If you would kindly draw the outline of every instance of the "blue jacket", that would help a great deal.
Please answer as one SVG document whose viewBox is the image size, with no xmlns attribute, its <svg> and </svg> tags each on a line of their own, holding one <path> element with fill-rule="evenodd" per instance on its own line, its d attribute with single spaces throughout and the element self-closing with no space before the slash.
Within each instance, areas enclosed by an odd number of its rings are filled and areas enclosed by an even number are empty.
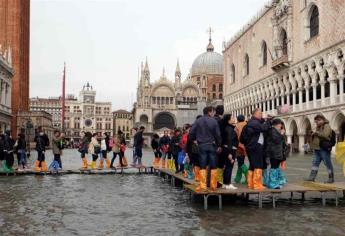
<svg viewBox="0 0 345 236">
<path fill-rule="evenodd" d="M 260 134 L 262 134 L 262 136 L 263 140 L 265 136 L 270 127 L 270 122 L 268 121 L 256 119 L 255 117 L 252 117 L 249 121 L 247 125 L 248 126 L 248 130 L 250 134 L 251 137 L 249 142 L 246 146 L 247 149 L 255 148 L 256 147 L 258 142 L 259 142 Z M 262 146 L 264 146 L 264 143 L 262 143 Z"/>
<path fill-rule="evenodd" d="M 222 145 L 221 144 L 221 137 L 220 130 L 217 120 L 207 115 L 205 115 L 196 120 L 192 127 L 190 132 L 190 136 L 192 141 L 196 140 L 199 144 L 209 144 L 214 143 L 218 146 Z"/>
</svg>

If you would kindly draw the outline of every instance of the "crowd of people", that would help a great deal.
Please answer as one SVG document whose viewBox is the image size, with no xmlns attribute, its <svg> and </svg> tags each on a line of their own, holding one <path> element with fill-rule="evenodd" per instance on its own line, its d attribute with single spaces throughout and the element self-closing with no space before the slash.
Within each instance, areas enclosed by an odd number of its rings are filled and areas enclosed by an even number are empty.
<svg viewBox="0 0 345 236">
<path fill-rule="evenodd" d="M 194 179 L 199 183 L 196 191 L 206 191 L 208 187 L 213 191 L 220 187 L 226 189 L 233 190 L 237 189 L 232 180 L 233 167 L 237 161 L 237 170 L 234 180 L 235 184 L 245 184 L 249 189 L 262 190 L 266 188 L 275 189 L 281 189 L 288 182 L 284 173 L 286 166 L 286 160 L 289 154 L 290 150 L 285 133 L 286 132 L 284 123 L 281 119 L 268 116 L 264 118 L 261 109 L 256 109 L 252 112 L 252 116 L 247 122 L 243 114 L 233 118 L 231 114 L 224 114 L 224 106 L 214 108 L 210 106 L 204 109 L 203 116 L 198 116 L 193 124 L 185 124 L 183 128 L 174 130 L 173 132 L 165 131 L 162 137 L 154 133 L 151 145 L 155 157 L 152 165 L 158 168 L 167 168 L 183 174 L 187 178 Z M 318 114 L 315 118 L 316 128 L 312 135 L 312 147 L 315 152 L 310 176 L 306 181 L 315 181 L 319 166 L 322 160 L 328 169 L 329 177 L 326 183 L 334 183 L 334 172 L 330 156 L 332 148 L 335 144 L 334 134 L 324 116 Z M 246 165 L 246 157 L 249 165 Z"/>
</svg>

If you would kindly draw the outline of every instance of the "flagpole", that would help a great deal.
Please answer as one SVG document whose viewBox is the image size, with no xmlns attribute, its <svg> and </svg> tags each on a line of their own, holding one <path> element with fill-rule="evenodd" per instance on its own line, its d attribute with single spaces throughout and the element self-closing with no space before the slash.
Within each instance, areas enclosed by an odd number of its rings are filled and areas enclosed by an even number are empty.
<svg viewBox="0 0 345 236">
<path fill-rule="evenodd" d="M 65 128 L 65 124 L 64 119 L 65 121 L 65 87 L 66 71 L 66 63 L 64 63 L 64 67 L 62 83 L 62 89 L 61 106 L 62 111 L 61 120 L 61 128 L 64 133 Z"/>
</svg>

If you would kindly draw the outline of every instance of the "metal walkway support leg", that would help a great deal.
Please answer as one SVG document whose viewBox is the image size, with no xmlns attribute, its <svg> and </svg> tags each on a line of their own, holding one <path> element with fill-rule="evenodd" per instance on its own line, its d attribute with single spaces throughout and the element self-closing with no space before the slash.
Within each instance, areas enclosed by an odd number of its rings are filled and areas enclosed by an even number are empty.
<svg viewBox="0 0 345 236">
<path fill-rule="evenodd" d="M 218 195 L 219 205 L 219 210 L 222 210 L 222 195 Z"/>
<path fill-rule="evenodd" d="M 305 199 L 305 192 L 302 192 L 302 199 L 301 199 L 304 203 Z"/>
<path fill-rule="evenodd" d="M 325 192 L 321 192 L 322 200 L 322 206 L 326 206 L 326 201 Z"/>
<path fill-rule="evenodd" d="M 339 203 L 338 202 L 338 191 L 335 191 L 335 203 L 337 207 Z"/>
<path fill-rule="evenodd" d="M 258 193 L 259 206 L 260 210 L 263 206 L 262 199 L 263 201 L 262 197 L 262 193 Z"/>
<path fill-rule="evenodd" d="M 208 195 L 203 195 L 204 197 L 204 210 L 207 210 L 208 208 Z"/>
<path fill-rule="evenodd" d="M 272 195 L 273 208 L 276 208 L 276 200 L 274 192 Z"/>
</svg>

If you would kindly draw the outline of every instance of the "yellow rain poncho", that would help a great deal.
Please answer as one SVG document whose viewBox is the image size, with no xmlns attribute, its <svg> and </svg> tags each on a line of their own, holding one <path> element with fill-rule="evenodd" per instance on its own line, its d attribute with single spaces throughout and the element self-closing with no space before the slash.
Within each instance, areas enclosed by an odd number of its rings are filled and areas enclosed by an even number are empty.
<svg viewBox="0 0 345 236">
<path fill-rule="evenodd" d="M 343 173 L 345 177 L 345 142 L 338 142 L 336 145 L 336 161 L 341 164 L 343 165 Z"/>
</svg>

